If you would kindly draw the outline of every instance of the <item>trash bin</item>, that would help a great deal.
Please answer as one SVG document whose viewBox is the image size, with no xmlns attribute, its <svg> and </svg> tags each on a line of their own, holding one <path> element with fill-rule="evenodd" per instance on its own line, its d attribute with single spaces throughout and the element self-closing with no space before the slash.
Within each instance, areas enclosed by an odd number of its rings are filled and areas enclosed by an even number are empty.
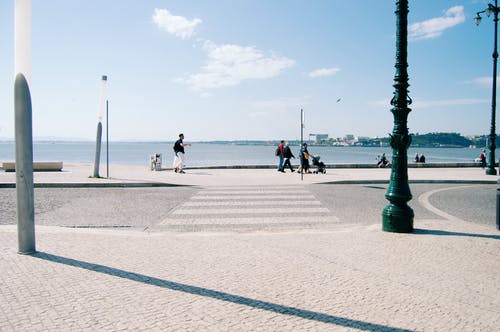
<svg viewBox="0 0 500 332">
<path fill-rule="evenodd" d="M 150 155 L 150 170 L 153 171 L 161 171 L 162 163 L 162 154 L 160 153 L 157 153 Z"/>
</svg>

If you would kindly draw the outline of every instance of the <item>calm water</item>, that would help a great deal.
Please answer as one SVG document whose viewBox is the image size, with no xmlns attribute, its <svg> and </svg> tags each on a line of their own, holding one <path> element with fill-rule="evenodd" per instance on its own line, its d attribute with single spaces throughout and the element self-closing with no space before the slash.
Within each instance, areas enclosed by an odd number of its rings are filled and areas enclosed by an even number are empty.
<svg viewBox="0 0 500 332">
<path fill-rule="evenodd" d="M 256 165 L 276 163 L 278 158 L 274 156 L 275 146 L 194 143 L 191 147 L 186 147 L 186 166 Z M 171 165 L 173 158 L 172 143 L 144 142 L 109 142 L 109 162 L 116 164 L 149 165 L 149 155 L 162 152 L 164 165 Z M 58 142 L 34 142 L 34 161 L 57 161 L 81 163 L 94 163 L 95 142 Z M 385 153 L 390 160 L 393 151 L 388 147 L 381 148 L 373 147 L 319 147 L 311 146 L 308 151 L 314 155 L 319 155 L 324 163 L 374 163 L 377 155 Z M 410 148 L 408 152 L 409 160 L 413 161 L 415 153 L 423 153 L 426 157 L 427 162 L 469 162 L 478 157 L 481 149 L 457 148 Z M 0 142 L 0 161 L 13 161 L 15 157 L 14 142 Z M 101 153 L 101 163 L 106 163 L 106 144 L 103 143 Z M 298 156 L 299 146 L 292 146 L 293 153 Z M 500 157 L 498 148 L 495 157 Z"/>
</svg>

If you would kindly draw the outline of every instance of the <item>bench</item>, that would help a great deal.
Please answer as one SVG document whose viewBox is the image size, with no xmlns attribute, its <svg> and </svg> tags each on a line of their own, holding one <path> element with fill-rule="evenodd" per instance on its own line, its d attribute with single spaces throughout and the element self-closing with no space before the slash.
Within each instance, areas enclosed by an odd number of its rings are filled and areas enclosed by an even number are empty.
<svg viewBox="0 0 500 332">
<path fill-rule="evenodd" d="M 63 166 L 63 162 L 33 162 L 33 171 L 37 171 L 41 172 L 48 171 L 62 171 Z M 14 172 L 15 170 L 15 162 L 2 162 L 2 167 L 5 172 Z"/>
</svg>

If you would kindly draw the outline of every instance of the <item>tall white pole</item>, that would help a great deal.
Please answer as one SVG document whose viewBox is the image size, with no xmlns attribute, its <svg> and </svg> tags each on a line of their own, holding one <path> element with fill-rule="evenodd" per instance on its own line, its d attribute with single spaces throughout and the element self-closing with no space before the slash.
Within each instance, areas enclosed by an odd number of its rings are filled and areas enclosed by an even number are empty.
<svg viewBox="0 0 500 332">
<path fill-rule="evenodd" d="M 93 177 L 99 177 L 100 157 L 101 148 L 102 134 L 102 121 L 103 117 L 106 89 L 107 76 L 103 74 L 101 81 L 101 90 L 99 104 L 98 124 L 97 127 L 96 143 L 95 160 L 94 164 Z"/>
<path fill-rule="evenodd" d="M 22 73 L 27 81 L 29 86 L 31 75 L 31 15 L 31 0 L 15 0 L 15 21 L 14 40 L 15 64 L 14 62 L 15 75 Z"/>
<path fill-rule="evenodd" d="M 106 155 L 107 173 L 107 178 L 109 178 L 109 115 L 108 100 L 106 100 Z"/>
<path fill-rule="evenodd" d="M 15 76 L 14 97 L 16 162 L 15 161 L 16 177 L 17 214 L 18 234 L 18 252 L 22 254 L 30 254 L 36 252 L 35 239 L 34 208 L 33 154 L 32 123 L 32 110 L 30 89 L 31 63 L 31 0 L 15 0 L 15 25 L 14 29 L 15 55 L 15 61 L 14 70 Z"/>
<path fill-rule="evenodd" d="M 305 119 L 304 116 L 304 112 L 302 108 L 301 111 L 301 138 L 300 149 L 302 149 L 303 142 L 303 138 L 304 124 Z M 303 180 L 303 166 L 301 163 L 301 180 Z M 303 156 L 302 154 L 300 160 L 302 164 Z"/>
<path fill-rule="evenodd" d="M 99 106 L 98 121 L 102 123 L 105 109 L 106 97 L 106 91 L 107 77 L 108 76 L 104 75 L 101 78 L 101 86 L 100 93 Z"/>
</svg>

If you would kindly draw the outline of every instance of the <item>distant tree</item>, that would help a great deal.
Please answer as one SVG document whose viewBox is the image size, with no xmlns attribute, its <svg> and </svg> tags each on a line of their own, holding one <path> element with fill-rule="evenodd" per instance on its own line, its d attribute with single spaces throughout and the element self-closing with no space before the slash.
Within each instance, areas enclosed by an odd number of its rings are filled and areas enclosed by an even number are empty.
<svg viewBox="0 0 500 332">
<path fill-rule="evenodd" d="M 475 142 L 463 136 L 458 133 L 429 133 L 424 135 L 412 134 L 412 146 L 420 146 L 443 147 L 467 147 L 474 144 Z"/>
</svg>

